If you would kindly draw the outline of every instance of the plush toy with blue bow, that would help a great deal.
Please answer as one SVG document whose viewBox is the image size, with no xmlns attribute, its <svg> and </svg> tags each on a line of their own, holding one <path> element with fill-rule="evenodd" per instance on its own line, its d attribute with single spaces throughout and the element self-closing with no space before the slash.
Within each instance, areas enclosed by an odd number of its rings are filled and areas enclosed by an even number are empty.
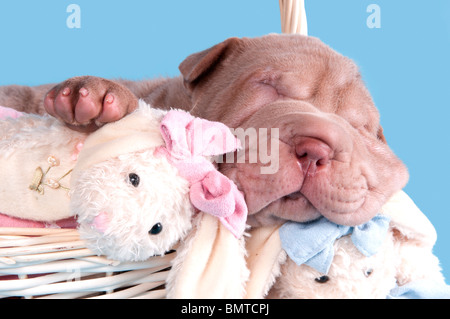
<svg viewBox="0 0 450 319">
<path fill-rule="evenodd" d="M 382 211 L 366 224 L 353 227 L 338 225 L 323 218 L 307 223 L 286 223 L 265 240 L 272 243 L 273 248 L 280 246 L 280 254 L 276 256 L 271 276 L 263 294 L 268 293 L 266 297 L 273 298 L 450 298 L 450 286 L 446 285 L 439 264 L 438 258 L 433 254 L 432 249 L 437 238 L 436 231 L 430 222 L 404 192 L 399 192 L 383 207 Z"/>
</svg>

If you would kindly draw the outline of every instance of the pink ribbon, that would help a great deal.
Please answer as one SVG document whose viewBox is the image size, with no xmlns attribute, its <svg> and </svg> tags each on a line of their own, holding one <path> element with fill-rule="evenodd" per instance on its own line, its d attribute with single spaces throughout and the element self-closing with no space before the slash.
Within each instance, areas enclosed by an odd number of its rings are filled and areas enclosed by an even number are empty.
<svg viewBox="0 0 450 319">
<path fill-rule="evenodd" d="M 218 217 L 224 226 L 232 232 L 235 237 L 241 237 L 245 229 L 248 210 L 243 195 L 237 188 L 234 182 L 219 172 L 207 157 L 223 154 L 237 150 L 240 146 L 239 140 L 231 133 L 228 127 L 221 123 L 195 118 L 186 112 L 173 110 L 167 113 L 160 124 L 161 134 L 167 146 L 156 149 L 156 153 L 167 157 L 172 164 L 177 167 L 180 175 L 190 182 L 190 199 L 192 204 L 201 211 Z"/>
</svg>

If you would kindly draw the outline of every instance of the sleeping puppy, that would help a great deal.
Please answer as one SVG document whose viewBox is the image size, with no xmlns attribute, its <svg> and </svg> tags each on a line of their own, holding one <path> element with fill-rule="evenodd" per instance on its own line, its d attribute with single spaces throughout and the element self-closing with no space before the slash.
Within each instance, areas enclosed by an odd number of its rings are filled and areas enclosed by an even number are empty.
<svg viewBox="0 0 450 319">
<path fill-rule="evenodd" d="M 32 113 L 46 111 L 78 129 L 92 129 L 107 122 L 119 119 L 136 108 L 136 96 L 158 108 L 178 107 L 190 111 L 193 115 L 220 122 L 234 128 L 268 128 L 265 142 L 270 150 L 273 143 L 277 143 L 277 169 L 269 174 L 261 174 L 261 168 L 268 165 L 258 157 L 256 163 L 231 161 L 220 164 L 221 171 L 234 180 L 244 194 L 249 210 L 248 223 L 252 226 L 280 224 L 287 220 L 305 222 L 324 216 L 334 223 L 346 225 L 356 225 L 369 221 L 393 194 L 404 187 L 408 178 L 407 169 L 388 147 L 379 122 L 379 114 L 362 80 L 357 67 L 351 60 L 335 52 L 316 38 L 293 35 L 269 35 L 259 38 L 231 38 L 208 49 L 188 57 L 180 65 L 181 77 L 139 82 L 125 81 L 111 81 L 94 77 L 81 77 L 73 78 L 55 86 L 49 85 L 34 88 L 13 86 L 0 88 L 0 104 L 22 110 L 19 106 L 28 105 Z M 256 146 L 247 142 L 245 157 Z M 271 135 L 271 128 L 278 128 L 279 135 Z"/>
</svg>

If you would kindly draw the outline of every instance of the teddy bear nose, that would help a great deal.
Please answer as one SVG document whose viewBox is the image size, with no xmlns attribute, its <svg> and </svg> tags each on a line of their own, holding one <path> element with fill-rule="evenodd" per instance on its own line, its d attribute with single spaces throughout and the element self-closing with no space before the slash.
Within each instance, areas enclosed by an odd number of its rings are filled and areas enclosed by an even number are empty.
<svg viewBox="0 0 450 319">
<path fill-rule="evenodd" d="M 154 225 L 149 232 L 149 234 L 153 235 L 157 235 L 158 234 L 162 231 L 163 227 L 161 223 L 158 223 Z"/>
</svg>

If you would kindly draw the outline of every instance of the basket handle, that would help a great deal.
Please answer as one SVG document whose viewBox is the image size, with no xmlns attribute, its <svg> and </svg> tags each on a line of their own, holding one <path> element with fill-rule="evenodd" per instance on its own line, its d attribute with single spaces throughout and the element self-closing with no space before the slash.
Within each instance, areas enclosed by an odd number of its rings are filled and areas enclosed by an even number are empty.
<svg viewBox="0 0 450 319">
<path fill-rule="evenodd" d="M 294 33 L 304 35 L 308 35 L 306 14 L 304 0 L 279 0 L 282 31 L 284 33 Z"/>
</svg>

